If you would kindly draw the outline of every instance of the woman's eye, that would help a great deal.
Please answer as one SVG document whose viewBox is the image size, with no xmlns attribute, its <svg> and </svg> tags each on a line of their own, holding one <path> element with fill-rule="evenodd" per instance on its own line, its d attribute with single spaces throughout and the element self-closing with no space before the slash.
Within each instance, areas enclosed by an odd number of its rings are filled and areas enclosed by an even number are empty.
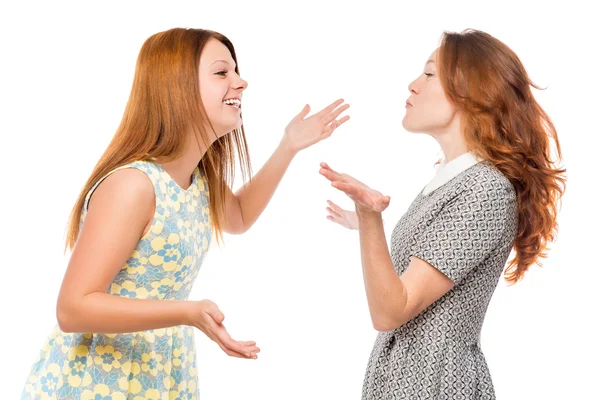
<svg viewBox="0 0 600 400">
<path fill-rule="evenodd" d="M 215 74 L 219 75 L 224 76 L 227 74 L 227 71 L 220 71 Z"/>
<path fill-rule="evenodd" d="M 430 77 L 434 75 L 433 73 L 423 73 L 428 77 Z"/>
</svg>

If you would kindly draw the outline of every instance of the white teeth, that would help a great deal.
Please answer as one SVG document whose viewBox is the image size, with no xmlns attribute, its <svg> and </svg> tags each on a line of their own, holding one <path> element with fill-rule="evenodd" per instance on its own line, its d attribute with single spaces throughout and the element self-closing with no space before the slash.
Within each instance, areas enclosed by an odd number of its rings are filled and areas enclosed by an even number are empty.
<svg viewBox="0 0 600 400">
<path fill-rule="evenodd" d="M 238 99 L 227 99 L 223 101 L 225 104 L 235 106 L 239 108 L 241 105 L 241 101 Z"/>
</svg>

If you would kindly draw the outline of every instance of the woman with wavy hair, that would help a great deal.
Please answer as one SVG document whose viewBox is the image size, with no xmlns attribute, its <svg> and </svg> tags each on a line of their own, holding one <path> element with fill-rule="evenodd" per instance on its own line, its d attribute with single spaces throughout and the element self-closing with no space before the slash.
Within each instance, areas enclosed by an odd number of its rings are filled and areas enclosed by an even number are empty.
<svg viewBox="0 0 600 400">
<path fill-rule="evenodd" d="M 293 158 L 299 151 L 326 138 L 350 117 L 337 117 L 349 107 L 341 99 L 310 117 L 308 105 L 288 124 L 278 147 L 260 171 L 235 194 L 231 192 L 236 151 L 245 176 L 250 173 L 250 165 L 241 114 L 242 94 L 248 84 L 240 77 L 234 46 L 224 35 L 207 30 L 178 28 L 155 34 L 147 39 L 139 53 L 131 94 L 116 134 L 91 174 L 73 208 L 67 234 L 67 246 L 72 252 L 57 301 L 57 325 L 40 352 L 23 390 L 22 399 L 198 399 L 198 392 L 194 328 L 198 328 L 230 356 L 251 359 L 260 351 L 255 342 L 232 340 L 223 325 L 224 315 L 210 300 L 187 300 L 214 233 L 218 241 L 222 232 L 241 234 L 251 227 L 264 210 Z"/>
<path fill-rule="evenodd" d="M 384 233 L 381 214 L 391 199 L 348 175 L 338 173 L 322 162 L 320 173 L 354 201 L 355 211 L 344 210 L 330 201 L 328 220 L 359 231 L 364 281 L 371 318 L 378 335 L 368 363 L 362 394 L 362 399 L 495 399 L 494 388 L 480 345 L 480 333 L 488 304 L 503 271 L 505 280 L 514 285 L 530 267 L 545 256 L 547 243 L 555 238 L 558 202 L 565 189 L 565 170 L 555 166 L 553 151 L 561 158 L 560 146 L 552 122 L 534 98 L 530 87 L 535 87 L 515 53 L 499 40 L 481 31 L 468 30 L 461 33 L 445 33 L 439 46 L 426 63 L 422 74 L 410 84 L 403 126 L 408 132 L 421 132 L 432 136 L 441 146 L 444 156 L 435 176 L 416 197 L 393 231 L 389 251 Z M 504 270 L 512 249 L 515 255 Z"/>
</svg>

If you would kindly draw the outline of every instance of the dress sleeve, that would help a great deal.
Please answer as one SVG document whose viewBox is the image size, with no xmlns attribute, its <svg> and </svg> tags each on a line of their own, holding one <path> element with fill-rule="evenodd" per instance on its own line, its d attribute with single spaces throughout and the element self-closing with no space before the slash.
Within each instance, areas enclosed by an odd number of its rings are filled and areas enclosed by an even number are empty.
<svg viewBox="0 0 600 400">
<path fill-rule="evenodd" d="M 508 189 L 494 185 L 486 185 L 477 184 L 463 190 L 442 207 L 437 215 L 433 216 L 417 233 L 411 255 L 427 262 L 443 273 L 456 284 L 465 278 L 472 270 L 485 261 L 488 256 L 503 244 L 507 222 L 511 218 L 510 211 L 515 209 L 509 206 L 510 201 Z"/>
</svg>

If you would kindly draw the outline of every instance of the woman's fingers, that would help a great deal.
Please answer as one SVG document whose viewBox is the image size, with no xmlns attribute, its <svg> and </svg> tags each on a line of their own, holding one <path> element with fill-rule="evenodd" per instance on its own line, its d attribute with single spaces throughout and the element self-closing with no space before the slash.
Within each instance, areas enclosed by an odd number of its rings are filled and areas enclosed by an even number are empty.
<svg viewBox="0 0 600 400">
<path fill-rule="evenodd" d="M 358 197 L 361 193 L 360 189 L 354 185 L 346 182 L 338 181 L 332 181 L 332 186 L 341 191 L 354 198 Z"/>
<path fill-rule="evenodd" d="M 332 182 L 341 180 L 341 176 L 338 174 L 329 169 L 321 168 L 319 172 L 322 175 L 326 178 Z"/>
<path fill-rule="evenodd" d="M 217 342 L 222 350 L 228 355 L 233 357 L 240 358 L 256 358 L 256 355 L 252 356 L 253 355 L 248 356 L 230 349 L 228 347 L 221 343 Z"/>
<path fill-rule="evenodd" d="M 321 168 L 327 171 L 329 171 L 335 175 L 340 176 L 341 176 L 341 174 L 332 169 L 327 163 L 323 162 L 320 163 Z"/>
<path fill-rule="evenodd" d="M 326 125 L 327 125 L 336 119 L 343 111 L 347 110 L 350 106 L 348 104 L 342 105 L 344 106 L 339 107 L 331 112 L 327 115 L 323 117 L 322 122 Z"/>
<path fill-rule="evenodd" d="M 336 204 L 329 200 L 327 200 L 327 202 L 331 208 L 339 214 L 342 215 L 344 212 L 344 210 Z"/>
<path fill-rule="evenodd" d="M 225 329 L 221 330 L 223 331 L 217 333 L 218 338 L 222 342 L 224 346 L 233 351 L 244 355 L 247 357 L 251 357 L 251 354 L 243 345 L 236 341 L 232 339 Z"/>
<path fill-rule="evenodd" d="M 333 209 L 329 207 L 326 207 L 327 211 L 331 214 L 332 217 L 342 218 L 342 215 L 341 215 Z"/>
<path fill-rule="evenodd" d="M 334 110 L 340 105 L 344 102 L 344 99 L 338 99 L 317 113 L 315 115 L 320 119 L 321 119 L 332 112 Z"/>
</svg>

